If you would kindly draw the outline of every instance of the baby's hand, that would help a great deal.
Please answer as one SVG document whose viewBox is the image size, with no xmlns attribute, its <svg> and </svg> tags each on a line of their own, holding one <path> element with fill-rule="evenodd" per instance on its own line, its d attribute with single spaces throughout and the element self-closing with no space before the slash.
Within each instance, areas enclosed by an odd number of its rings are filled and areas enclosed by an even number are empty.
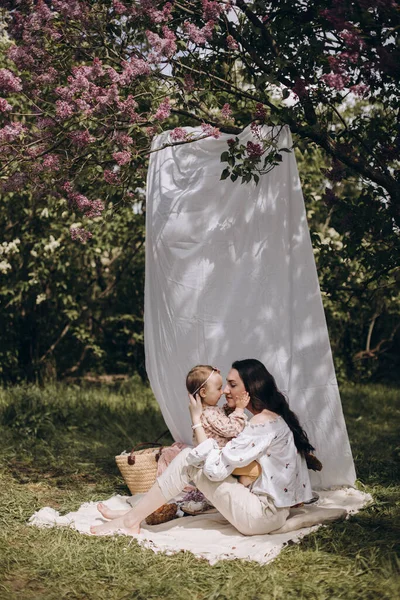
<svg viewBox="0 0 400 600">
<path fill-rule="evenodd" d="M 236 398 L 236 408 L 238 408 L 245 409 L 249 403 L 250 401 L 250 396 L 246 390 L 237 400 Z"/>
<path fill-rule="evenodd" d="M 195 397 L 191 394 L 189 394 L 189 410 L 191 415 L 192 423 L 195 424 L 199 422 L 200 422 L 200 418 L 203 411 L 200 395 L 198 394 L 197 393 Z"/>
</svg>

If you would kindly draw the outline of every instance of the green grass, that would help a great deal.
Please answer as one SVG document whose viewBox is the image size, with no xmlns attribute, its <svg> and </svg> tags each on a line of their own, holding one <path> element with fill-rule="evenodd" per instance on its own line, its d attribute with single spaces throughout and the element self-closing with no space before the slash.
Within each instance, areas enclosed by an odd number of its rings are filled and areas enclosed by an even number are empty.
<svg viewBox="0 0 400 600">
<path fill-rule="evenodd" d="M 342 400 L 359 478 L 359 487 L 374 494 L 375 503 L 344 522 L 331 525 L 308 536 L 299 544 L 287 546 L 275 561 L 265 566 L 241 561 L 222 561 L 212 566 L 188 553 L 166 556 L 139 547 L 136 542 L 123 537 L 107 538 L 86 537 L 68 529 L 39 529 L 25 525 L 29 516 L 40 507 L 50 505 L 63 513 L 77 508 L 83 501 L 98 500 L 114 493 L 128 493 L 115 467 L 114 455 L 140 441 L 154 439 L 166 429 L 151 391 L 137 379 L 117 386 L 84 387 L 61 385 L 49 385 L 41 389 L 34 386 L 18 386 L 0 391 L 0 600 L 48 600 L 57 599 L 142 600 L 157 599 L 190 600 L 339 599 L 400 599 L 399 569 L 400 461 L 400 395 L 398 390 L 382 386 L 349 386 L 342 389 Z"/>
</svg>

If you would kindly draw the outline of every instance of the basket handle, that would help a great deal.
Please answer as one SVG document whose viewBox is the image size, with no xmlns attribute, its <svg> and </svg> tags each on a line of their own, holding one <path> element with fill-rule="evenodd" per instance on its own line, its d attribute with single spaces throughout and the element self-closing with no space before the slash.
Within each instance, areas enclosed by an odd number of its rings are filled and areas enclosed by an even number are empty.
<svg viewBox="0 0 400 600">
<path fill-rule="evenodd" d="M 151 446 L 155 447 L 159 446 L 160 447 L 158 452 L 155 457 L 157 463 L 161 455 L 163 449 L 163 445 L 157 442 L 163 437 L 170 432 L 169 431 L 168 429 L 160 435 L 155 441 L 156 442 L 146 442 L 137 444 L 133 447 L 129 456 L 128 457 L 128 464 L 130 465 L 134 465 L 135 463 L 135 459 L 134 452 L 139 448 L 145 446 Z"/>
<path fill-rule="evenodd" d="M 134 446 L 131 451 L 130 455 L 129 455 L 127 460 L 129 465 L 134 465 L 135 463 L 135 451 L 141 447 L 145 446 L 148 447 L 155 447 L 159 446 L 159 449 L 155 457 L 157 463 L 161 455 L 163 449 L 163 445 L 155 442 L 149 442 L 147 443 L 140 443 Z"/>
</svg>

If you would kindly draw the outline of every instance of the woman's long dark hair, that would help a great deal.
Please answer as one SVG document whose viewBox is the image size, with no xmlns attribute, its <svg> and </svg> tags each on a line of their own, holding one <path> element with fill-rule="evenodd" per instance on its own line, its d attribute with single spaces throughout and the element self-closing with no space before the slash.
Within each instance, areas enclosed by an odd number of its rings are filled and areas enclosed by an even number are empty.
<svg viewBox="0 0 400 600">
<path fill-rule="evenodd" d="M 302 428 L 295 413 L 292 412 L 284 395 L 278 389 L 274 378 L 260 361 L 253 359 L 238 360 L 232 364 L 232 368 L 237 370 L 250 397 L 251 404 L 256 411 L 260 411 L 267 409 L 281 416 L 285 421 L 293 433 L 295 445 L 299 452 L 304 455 L 314 451 L 314 447 L 310 444 L 307 434 Z"/>
</svg>

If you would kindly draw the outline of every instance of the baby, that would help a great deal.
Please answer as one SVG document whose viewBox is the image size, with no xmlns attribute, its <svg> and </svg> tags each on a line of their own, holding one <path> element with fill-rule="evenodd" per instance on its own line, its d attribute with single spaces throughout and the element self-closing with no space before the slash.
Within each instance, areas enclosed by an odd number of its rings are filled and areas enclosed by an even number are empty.
<svg viewBox="0 0 400 600">
<path fill-rule="evenodd" d="M 222 378 L 218 369 L 208 365 L 197 365 L 190 370 L 186 379 L 186 387 L 188 392 L 194 396 L 199 394 L 203 408 L 203 412 L 201 416 L 201 423 L 207 437 L 212 438 L 216 441 L 219 447 L 222 448 L 232 439 L 242 432 L 246 424 L 247 418 L 244 412 L 244 408 L 248 405 L 247 397 L 244 397 L 237 401 L 235 406 L 230 406 L 226 403 L 222 409 L 217 404 L 223 394 L 222 387 Z M 196 444 L 194 437 L 194 444 Z"/>
<path fill-rule="evenodd" d="M 231 400 L 221 408 L 216 405 L 223 394 L 222 387 L 222 378 L 218 369 L 209 365 L 197 365 L 191 369 L 186 378 L 187 391 L 195 397 L 199 393 L 203 408 L 201 423 L 207 437 L 215 440 L 220 448 L 224 447 L 228 442 L 241 433 L 248 421 L 243 409 L 248 405 L 248 395 L 246 391 L 240 399 Z M 239 477 L 239 482 L 246 486 L 250 485 L 260 475 L 261 471 L 259 464 L 254 461 L 249 466 L 234 470 L 233 475 Z M 195 436 L 192 442 L 196 445 Z"/>
</svg>

